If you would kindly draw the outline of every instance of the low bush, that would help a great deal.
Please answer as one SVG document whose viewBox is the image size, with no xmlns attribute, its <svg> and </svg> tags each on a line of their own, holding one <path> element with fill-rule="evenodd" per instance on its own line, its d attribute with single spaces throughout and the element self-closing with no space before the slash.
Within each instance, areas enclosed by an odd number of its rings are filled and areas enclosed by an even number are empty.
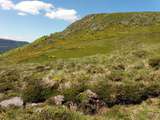
<svg viewBox="0 0 160 120">
<path fill-rule="evenodd" d="M 1 82 L 0 85 L 0 93 L 3 93 L 8 91 L 9 90 L 10 90 L 14 88 L 14 85 L 13 84 L 9 82 L 10 83 L 6 82 Z"/>
<path fill-rule="evenodd" d="M 115 81 L 119 82 L 117 81 L 122 81 L 123 79 L 123 72 L 116 70 L 114 71 L 112 71 L 108 78 L 111 80 L 117 82 Z"/>
<path fill-rule="evenodd" d="M 118 90 L 117 93 L 116 100 L 116 104 L 137 104 L 142 102 L 143 100 L 142 96 L 143 96 L 145 91 L 145 87 L 144 85 L 139 83 L 140 84 L 126 85 L 121 85 Z"/>
<path fill-rule="evenodd" d="M 160 67 L 160 57 L 154 57 L 156 58 L 149 59 L 149 65 L 154 68 L 157 69 L 159 69 Z"/>
<path fill-rule="evenodd" d="M 160 95 L 160 84 L 159 84 L 155 82 L 151 83 L 150 85 L 146 85 L 142 82 L 128 83 L 124 83 L 116 84 L 112 83 L 107 80 L 106 81 L 102 81 L 98 84 L 92 88 L 93 91 L 98 94 L 99 97 L 110 107 L 117 104 L 138 104 L 147 99 L 148 98 L 152 97 L 156 97 Z"/>
<path fill-rule="evenodd" d="M 51 88 L 47 88 L 41 84 L 41 81 L 37 79 L 32 80 L 34 79 L 30 80 L 29 80 L 22 92 L 22 97 L 25 103 L 26 102 L 42 102 L 46 100 L 49 96 L 51 93 L 52 95 L 52 90 Z"/>
<path fill-rule="evenodd" d="M 80 93 L 86 90 L 87 89 L 85 85 L 84 84 L 80 84 L 78 85 L 74 85 L 70 88 L 68 88 L 62 91 L 63 96 L 64 94 L 65 100 L 66 101 L 75 101 L 76 100 L 76 96 Z"/>
<path fill-rule="evenodd" d="M 89 120 L 88 116 L 86 116 L 78 112 L 74 112 L 69 110 L 65 107 L 58 107 L 44 106 L 46 107 L 42 107 L 35 109 L 36 108 L 22 109 L 11 109 L 7 111 L 2 114 L 0 112 L 0 119 L 3 120 L 14 120 L 12 119 L 19 120 Z"/>
<path fill-rule="evenodd" d="M 115 103 L 116 99 L 116 87 L 110 83 L 109 84 L 108 80 L 104 81 L 102 81 L 100 82 L 92 88 L 92 92 L 93 90 L 96 94 L 97 92 L 97 94 L 100 98 L 101 99 L 109 106 L 111 106 Z"/>
<path fill-rule="evenodd" d="M 17 90 L 17 85 L 19 85 L 15 83 L 18 82 L 20 78 L 20 76 L 18 72 L 19 71 L 13 70 L 7 70 L 3 72 L 0 74 L 0 92 L 7 92 L 9 90 L 14 90 L 16 88 Z"/>
</svg>

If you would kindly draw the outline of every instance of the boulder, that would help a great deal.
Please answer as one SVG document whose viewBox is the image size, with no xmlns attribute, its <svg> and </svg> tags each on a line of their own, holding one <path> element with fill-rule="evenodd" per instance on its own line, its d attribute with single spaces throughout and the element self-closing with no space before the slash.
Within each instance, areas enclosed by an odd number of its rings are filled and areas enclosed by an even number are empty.
<svg viewBox="0 0 160 120">
<path fill-rule="evenodd" d="M 69 101 L 64 104 L 72 111 L 77 111 L 78 106 L 77 105 L 77 104 L 71 101 Z"/>
<path fill-rule="evenodd" d="M 89 89 L 85 91 L 84 94 L 85 94 L 90 98 L 98 98 L 98 95 L 90 90 Z"/>
<path fill-rule="evenodd" d="M 61 105 L 64 100 L 64 96 L 60 95 L 54 97 L 54 101 L 56 105 Z"/>
<path fill-rule="evenodd" d="M 52 97 L 47 100 L 47 101 L 49 104 L 58 105 L 62 105 L 62 104 L 64 101 L 64 96 L 62 95 L 58 95 L 53 97 Z"/>
<path fill-rule="evenodd" d="M 8 99 L 0 102 L 0 106 L 3 107 L 8 107 L 12 106 L 21 107 L 23 106 L 23 100 L 19 97 L 14 97 L 9 99 Z"/>
</svg>

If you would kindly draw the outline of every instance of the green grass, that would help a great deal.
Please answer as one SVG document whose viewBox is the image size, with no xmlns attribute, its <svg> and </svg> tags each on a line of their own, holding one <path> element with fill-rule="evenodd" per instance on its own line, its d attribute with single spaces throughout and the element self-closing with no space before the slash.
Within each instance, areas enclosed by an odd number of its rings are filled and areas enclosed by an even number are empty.
<svg viewBox="0 0 160 120">
<path fill-rule="evenodd" d="M 91 115 L 86 115 L 82 113 L 78 112 L 72 111 L 65 107 L 58 107 L 45 105 L 41 106 L 26 108 L 28 109 L 15 108 L 11 108 L 7 110 L 0 109 L 0 119 L 5 120 L 12 120 L 13 118 L 16 120 L 25 120 L 23 119 L 30 120 L 49 120 L 47 119 L 56 120 L 133 120 L 131 119 L 140 120 L 159 120 L 160 118 L 160 108 L 159 110 L 160 104 L 160 99 L 151 99 L 147 101 L 142 103 L 141 105 L 135 105 L 121 106 L 119 105 L 112 108 L 107 108 L 100 111 L 99 110 L 99 114 L 93 116 Z"/>
</svg>

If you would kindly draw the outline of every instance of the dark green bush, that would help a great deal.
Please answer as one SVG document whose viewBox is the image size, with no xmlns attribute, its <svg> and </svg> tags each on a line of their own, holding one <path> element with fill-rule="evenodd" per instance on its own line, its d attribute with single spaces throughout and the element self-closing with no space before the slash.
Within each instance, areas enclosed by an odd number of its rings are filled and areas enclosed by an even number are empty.
<svg viewBox="0 0 160 120">
<path fill-rule="evenodd" d="M 80 93 L 86 90 L 86 86 L 83 84 L 78 84 L 80 85 L 75 85 L 70 88 L 63 90 L 62 93 L 65 97 L 65 101 L 72 101 L 76 100 L 76 96 Z"/>
<path fill-rule="evenodd" d="M 122 81 L 123 79 L 123 72 L 118 70 L 114 70 L 116 71 L 112 71 L 108 78 L 113 81 Z"/>
<path fill-rule="evenodd" d="M 20 80 L 20 76 L 18 72 L 19 71 L 13 70 L 6 70 L 8 71 L 4 71 L 0 76 L 0 92 L 5 92 L 9 90 L 15 90 L 13 89 L 17 88 L 17 86 L 16 82 Z"/>
<path fill-rule="evenodd" d="M 107 81 L 102 81 L 93 88 L 92 88 L 94 92 L 98 94 L 101 99 L 109 106 L 112 106 L 116 104 L 138 104 L 147 99 L 147 98 L 159 96 L 160 94 L 160 85 L 155 83 L 152 83 L 148 86 L 144 84 L 139 82 L 140 83 L 129 84 L 125 83 L 118 84 L 110 83 L 106 80 Z"/>
<path fill-rule="evenodd" d="M 5 92 L 14 88 L 14 85 L 12 83 L 8 82 L 2 82 L 4 83 L 0 83 L 0 93 Z"/>
<path fill-rule="evenodd" d="M 160 68 L 160 57 L 154 57 L 156 58 L 149 59 L 149 65 L 154 68 L 156 69 Z"/>
<path fill-rule="evenodd" d="M 136 104 L 142 102 L 143 100 L 142 96 L 143 96 L 145 91 L 145 87 L 144 85 L 139 83 L 140 84 L 126 85 L 121 85 L 118 90 L 117 92 L 116 103 L 117 104 Z"/>
<path fill-rule="evenodd" d="M 98 95 L 100 98 L 101 99 L 109 106 L 111 106 L 115 103 L 116 99 L 116 87 L 108 82 L 108 80 L 104 81 L 99 82 L 96 86 L 93 87 L 95 88 L 92 88 L 92 92 L 93 91 L 98 94 Z"/>
<path fill-rule="evenodd" d="M 153 83 L 149 85 L 146 89 L 145 94 L 149 97 L 156 97 L 160 95 L 160 84 L 158 83 Z"/>
<path fill-rule="evenodd" d="M 2 81 L 14 82 L 19 80 L 20 78 L 20 73 L 16 70 L 6 70 L 1 76 L 1 81 L 4 80 Z"/>
<path fill-rule="evenodd" d="M 41 84 L 41 81 L 37 79 L 32 79 L 34 80 L 29 80 L 26 86 L 22 92 L 22 97 L 25 103 L 26 102 L 41 102 L 45 101 L 50 94 L 52 93 L 51 88 L 47 88 Z"/>
</svg>

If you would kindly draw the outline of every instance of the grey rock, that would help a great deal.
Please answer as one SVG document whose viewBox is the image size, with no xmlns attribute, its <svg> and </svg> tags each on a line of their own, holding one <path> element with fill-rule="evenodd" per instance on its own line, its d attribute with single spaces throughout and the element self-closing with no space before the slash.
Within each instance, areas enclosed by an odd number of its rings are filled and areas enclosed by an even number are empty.
<svg viewBox="0 0 160 120">
<path fill-rule="evenodd" d="M 55 103 L 57 105 L 61 105 L 64 100 L 64 96 L 60 95 L 54 97 Z"/>
<path fill-rule="evenodd" d="M 51 104 L 58 105 L 62 105 L 62 104 L 64 100 L 64 96 L 62 95 L 59 95 L 49 98 L 48 102 Z"/>
<path fill-rule="evenodd" d="M 19 107 L 23 106 L 23 100 L 19 97 L 15 97 L 5 100 L 1 101 L 0 104 L 1 107 L 7 107 L 14 106 Z"/>
</svg>

